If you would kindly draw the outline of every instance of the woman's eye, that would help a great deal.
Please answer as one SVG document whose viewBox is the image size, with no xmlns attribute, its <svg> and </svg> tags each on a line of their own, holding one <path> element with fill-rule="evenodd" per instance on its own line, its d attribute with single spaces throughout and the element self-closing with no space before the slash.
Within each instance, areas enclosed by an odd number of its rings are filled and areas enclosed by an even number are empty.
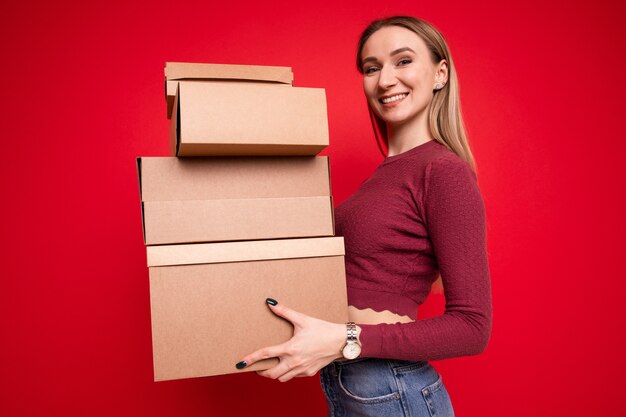
<svg viewBox="0 0 626 417">
<path fill-rule="evenodd" d="M 411 63 L 413 61 L 407 58 L 404 59 L 400 60 L 398 63 L 398 65 L 406 65 Z"/>
<path fill-rule="evenodd" d="M 364 71 L 365 74 L 371 74 L 377 71 L 379 69 L 376 67 L 367 67 L 369 68 L 365 68 Z"/>
</svg>

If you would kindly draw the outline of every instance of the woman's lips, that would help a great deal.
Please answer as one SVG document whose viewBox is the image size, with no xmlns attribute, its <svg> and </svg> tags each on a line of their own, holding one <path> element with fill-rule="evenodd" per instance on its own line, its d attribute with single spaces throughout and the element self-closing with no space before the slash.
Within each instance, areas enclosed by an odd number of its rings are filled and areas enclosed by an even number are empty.
<svg viewBox="0 0 626 417">
<path fill-rule="evenodd" d="M 397 94 L 385 96 L 379 99 L 379 102 L 384 105 L 392 105 L 402 100 L 408 96 L 408 93 L 399 93 Z"/>
</svg>

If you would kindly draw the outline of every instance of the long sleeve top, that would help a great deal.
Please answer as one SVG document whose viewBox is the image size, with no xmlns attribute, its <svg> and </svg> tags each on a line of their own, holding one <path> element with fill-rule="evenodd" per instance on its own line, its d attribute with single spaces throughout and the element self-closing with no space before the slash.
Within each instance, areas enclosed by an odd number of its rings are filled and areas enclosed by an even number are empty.
<svg viewBox="0 0 626 417">
<path fill-rule="evenodd" d="M 336 234 L 344 236 L 346 249 L 346 269 L 349 304 L 360 309 L 370 308 L 379 312 L 384 310 L 411 317 L 415 322 L 407 323 L 361 325 L 362 357 L 370 357 L 428 361 L 477 354 L 484 350 L 490 337 L 492 312 L 490 279 L 485 238 L 485 210 L 474 172 L 468 163 L 436 141 L 429 141 L 398 155 L 387 157 L 355 193 L 336 208 Z M 442 277 L 445 299 L 445 312 L 437 317 L 417 320 L 417 307 L 425 301 L 438 274 Z"/>
</svg>

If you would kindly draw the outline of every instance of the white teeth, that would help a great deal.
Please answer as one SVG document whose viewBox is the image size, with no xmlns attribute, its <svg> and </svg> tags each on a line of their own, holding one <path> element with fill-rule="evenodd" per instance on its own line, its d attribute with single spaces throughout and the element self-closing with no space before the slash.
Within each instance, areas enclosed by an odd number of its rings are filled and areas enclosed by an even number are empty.
<svg viewBox="0 0 626 417">
<path fill-rule="evenodd" d="M 382 102 L 385 104 L 391 103 L 406 97 L 409 94 L 407 93 L 401 93 L 403 94 L 394 95 L 394 96 L 382 99 Z"/>
</svg>

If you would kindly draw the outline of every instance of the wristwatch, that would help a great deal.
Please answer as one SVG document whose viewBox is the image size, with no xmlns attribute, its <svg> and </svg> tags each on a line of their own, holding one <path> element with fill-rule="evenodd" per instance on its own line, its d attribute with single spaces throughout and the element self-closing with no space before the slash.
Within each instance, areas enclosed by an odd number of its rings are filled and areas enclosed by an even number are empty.
<svg viewBox="0 0 626 417">
<path fill-rule="evenodd" d="M 349 322 L 346 324 L 347 328 L 347 339 L 346 343 L 342 349 L 342 354 L 345 359 L 355 359 L 360 355 L 361 351 L 361 346 L 358 341 L 357 336 L 357 328 L 355 322 Z"/>
</svg>

